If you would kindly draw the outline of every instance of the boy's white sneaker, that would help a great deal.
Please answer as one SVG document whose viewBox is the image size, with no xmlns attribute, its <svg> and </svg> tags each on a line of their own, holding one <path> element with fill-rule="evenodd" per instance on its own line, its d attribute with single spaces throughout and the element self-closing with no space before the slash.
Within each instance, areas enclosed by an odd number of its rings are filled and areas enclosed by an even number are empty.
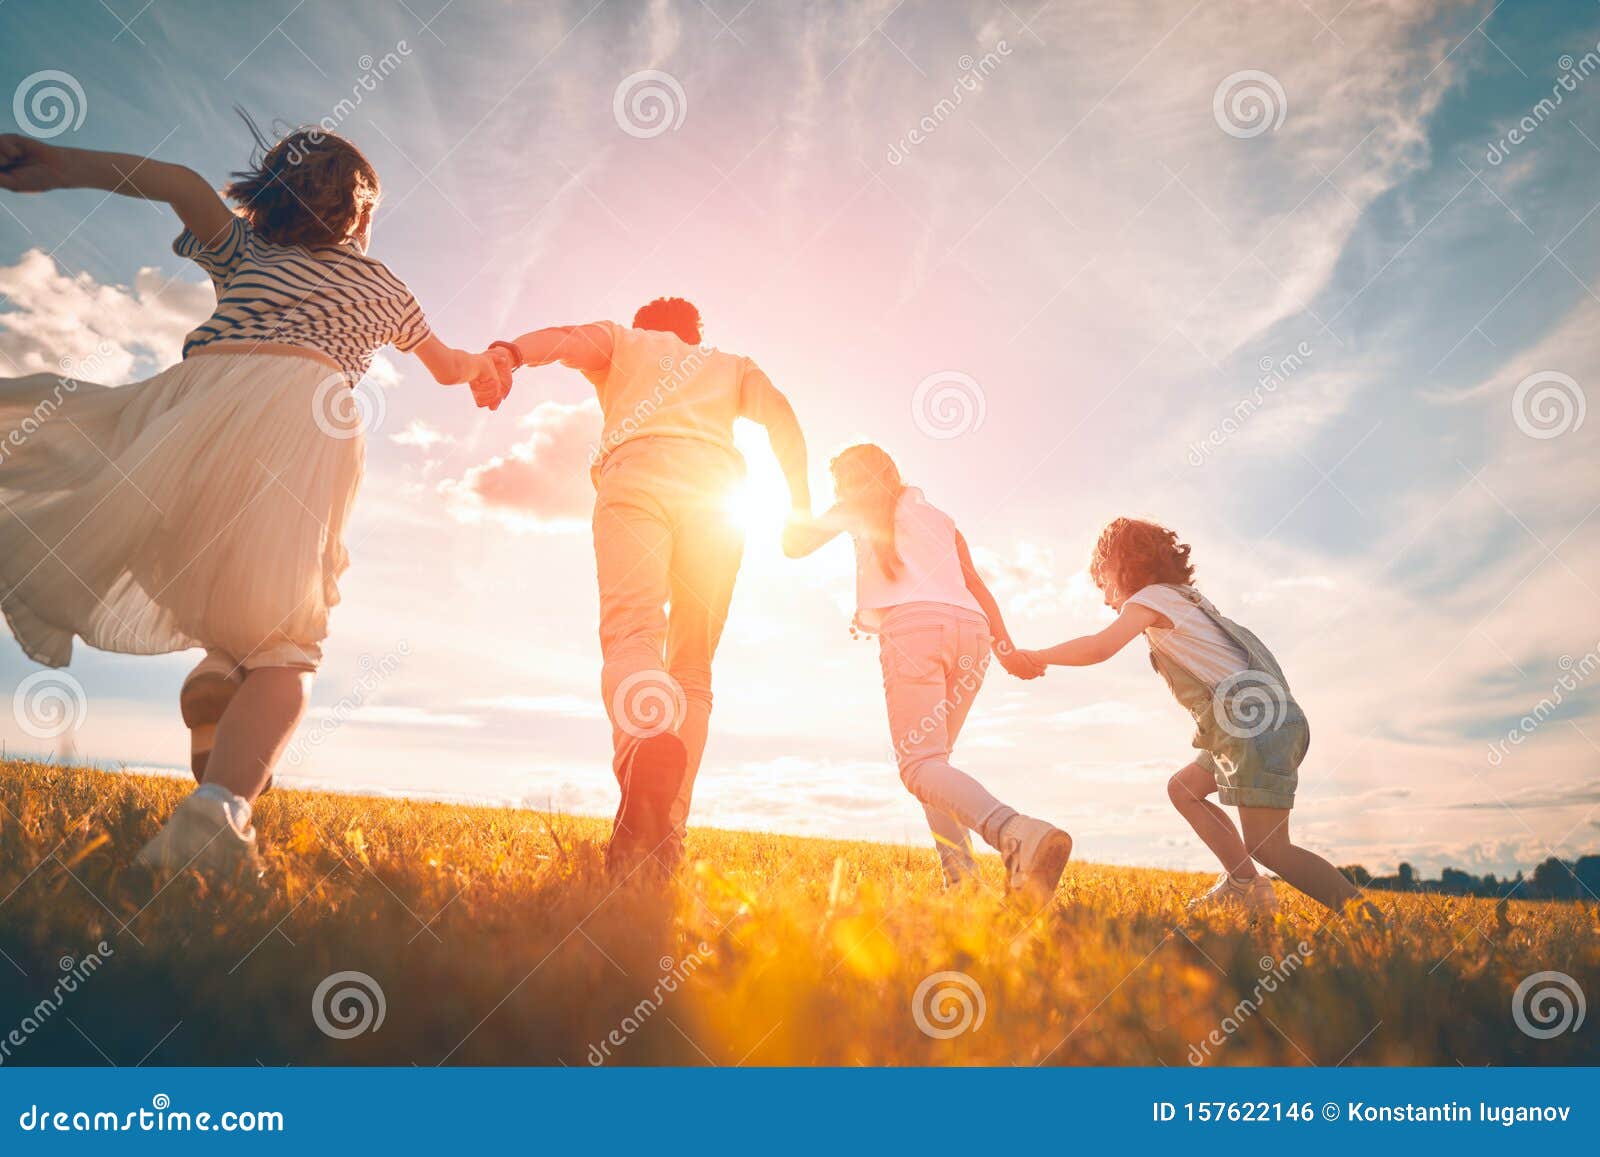
<svg viewBox="0 0 1600 1157">
<path fill-rule="evenodd" d="M 1042 820 L 1019 814 L 1007 821 L 1000 834 L 1000 849 L 1008 874 L 1008 891 L 1024 893 L 1037 902 L 1043 902 L 1052 897 L 1071 855 L 1073 844 L 1069 834 Z"/>
<path fill-rule="evenodd" d="M 165 825 L 139 852 L 135 862 L 159 872 L 177 872 L 191 867 L 208 876 L 226 878 L 239 873 L 251 878 L 260 877 L 263 868 L 257 852 L 256 833 L 249 819 L 249 803 L 213 784 L 200 788 L 180 802 Z"/>
<path fill-rule="evenodd" d="M 1191 912 L 1213 907 L 1232 907 L 1259 914 L 1269 914 L 1278 911 L 1278 903 L 1269 880 L 1259 874 L 1247 881 L 1238 881 L 1225 871 L 1208 891 L 1188 902 L 1187 909 Z"/>
</svg>

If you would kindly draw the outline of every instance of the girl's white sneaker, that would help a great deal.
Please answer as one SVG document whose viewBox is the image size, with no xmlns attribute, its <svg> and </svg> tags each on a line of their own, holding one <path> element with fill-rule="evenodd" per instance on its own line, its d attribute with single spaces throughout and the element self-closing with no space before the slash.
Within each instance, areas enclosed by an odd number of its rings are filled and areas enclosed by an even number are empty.
<svg viewBox="0 0 1600 1157">
<path fill-rule="evenodd" d="M 192 867 L 205 876 L 226 878 L 239 873 L 254 879 L 262 874 L 254 827 L 249 821 L 250 808 L 246 801 L 219 787 L 208 785 L 200 788 L 180 802 L 165 825 L 139 852 L 135 862 L 159 872 L 177 872 Z"/>
<path fill-rule="evenodd" d="M 1069 834 L 1042 820 L 1019 814 L 1007 821 L 1000 835 L 1000 849 L 1008 874 L 1008 891 L 1024 893 L 1036 901 L 1043 902 L 1052 897 L 1071 855 L 1073 843 Z"/>
<path fill-rule="evenodd" d="M 1212 907 L 1233 907 L 1261 914 L 1276 912 L 1279 906 L 1269 880 L 1259 875 L 1247 881 L 1238 881 L 1225 871 L 1207 892 L 1190 900 L 1186 907 L 1191 912 Z"/>
</svg>

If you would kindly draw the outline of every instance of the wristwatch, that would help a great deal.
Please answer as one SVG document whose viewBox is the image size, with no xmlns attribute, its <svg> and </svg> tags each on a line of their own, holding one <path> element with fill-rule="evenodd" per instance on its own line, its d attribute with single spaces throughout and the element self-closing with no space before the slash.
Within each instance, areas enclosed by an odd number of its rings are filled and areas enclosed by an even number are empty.
<svg viewBox="0 0 1600 1157">
<path fill-rule="evenodd" d="M 513 370 L 520 368 L 525 364 L 516 345 L 512 342 L 497 340 L 490 343 L 489 349 L 499 348 L 506 350 L 511 358 Z"/>
</svg>

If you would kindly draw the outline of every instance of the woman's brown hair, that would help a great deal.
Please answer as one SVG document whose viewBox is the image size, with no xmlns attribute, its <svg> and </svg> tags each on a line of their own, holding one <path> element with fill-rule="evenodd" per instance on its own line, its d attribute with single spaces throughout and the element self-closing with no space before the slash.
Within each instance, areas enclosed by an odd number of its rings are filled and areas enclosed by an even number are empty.
<svg viewBox="0 0 1600 1157">
<path fill-rule="evenodd" d="M 269 140 L 244 110 L 237 110 L 255 141 L 248 170 L 234 172 L 223 193 L 236 202 L 254 231 L 273 244 L 311 247 L 343 244 L 361 235 L 380 196 L 380 185 L 375 169 L 355 145 L 339 136 L 314 127 L 294 129 L 275 142 Z"/>
<path fill-rule="evenodd" d="M 1113 587 L 1125 599 L 1150 584 L 1190 585 L 1193 581 L 1194 569 L 1189 561 L 1190 545 L 1180 543 L 1176 533 L 1153 522 L 1119 517 L 1111 522 L 1103 529 L 1095 546 L 1090 563 L 1090 576 L 1101 590 L 1109 593 Z"/>
<path fill-rule="evenodd" d="M 899 500 L 905 488 L 897 467 L 886 451 L 873 444 L 858 444 L 843 450 L 830 463 L 837 496 L 840 502 L 861 516 L 864 524 L 865 541 L 886 577 L 894 581 L 904 565 L 895 542 L 895 520 Z"/>
</svg>

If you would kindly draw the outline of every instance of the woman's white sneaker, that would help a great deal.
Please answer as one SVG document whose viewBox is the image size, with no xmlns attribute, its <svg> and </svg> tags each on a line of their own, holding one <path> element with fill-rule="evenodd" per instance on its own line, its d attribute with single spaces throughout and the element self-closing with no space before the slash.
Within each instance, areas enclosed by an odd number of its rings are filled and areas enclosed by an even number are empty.
<svg viewBox="0 0 1600 1157">
<path fill-rule="evenodd" d="M 1000 849 L 1008 874 L 1008 891 L 1024 893 L 1039 903 L 1051 898 L 1070 858 L 1073 844 L 1069 834 L 1042 820 L 1019 814 L 1007 821 L 1000 834 Z"/>
</svg>

